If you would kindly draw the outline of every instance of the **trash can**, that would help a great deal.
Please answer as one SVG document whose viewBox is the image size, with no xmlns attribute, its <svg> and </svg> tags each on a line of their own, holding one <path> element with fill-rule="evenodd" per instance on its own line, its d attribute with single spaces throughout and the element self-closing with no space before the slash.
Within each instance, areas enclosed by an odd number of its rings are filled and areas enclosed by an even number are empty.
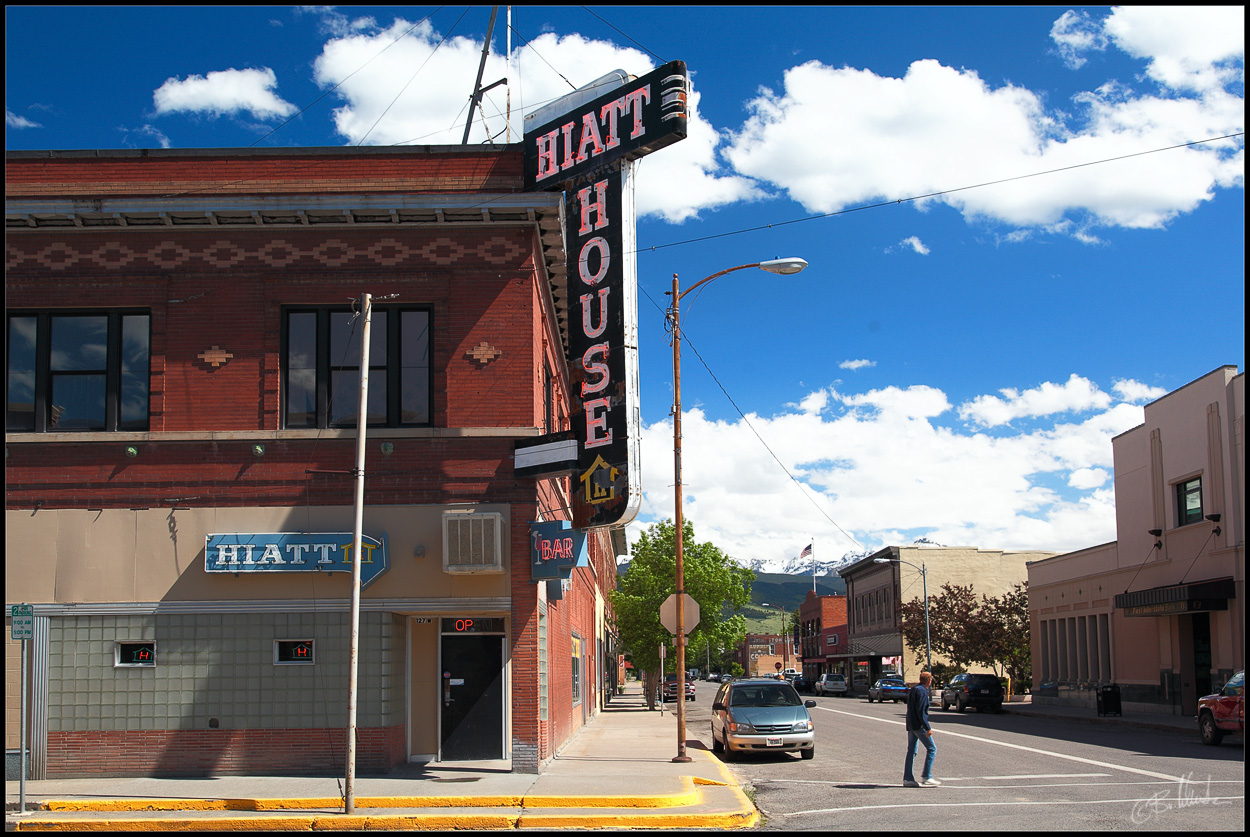
<svg viewBox="0 0 1250 837">
<path fill-rule="evenodd" d="M 1102 716 L 1113 715 L 1122 717 L 1120 691 L 1118 685 L 1111 684 L 1099 687 L 1096 694 L 1097 708 L 1097 715 Z"/>
</svg>

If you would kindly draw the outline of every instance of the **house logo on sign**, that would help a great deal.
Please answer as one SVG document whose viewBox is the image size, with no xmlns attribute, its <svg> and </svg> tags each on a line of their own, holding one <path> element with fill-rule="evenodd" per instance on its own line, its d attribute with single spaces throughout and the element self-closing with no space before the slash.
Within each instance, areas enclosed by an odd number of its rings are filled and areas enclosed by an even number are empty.
<svg viewBox="0 0 1250 837">
<path fill-rule="evenodd" d="M 597 456 L 591 466 L 580 477 L 586 499 L 589 504 L 595 505 L 613 500 L 616 495 L 616 481 L 619 473 L 618 469 L 608 464 L 601 456 Z"/>
</svg>

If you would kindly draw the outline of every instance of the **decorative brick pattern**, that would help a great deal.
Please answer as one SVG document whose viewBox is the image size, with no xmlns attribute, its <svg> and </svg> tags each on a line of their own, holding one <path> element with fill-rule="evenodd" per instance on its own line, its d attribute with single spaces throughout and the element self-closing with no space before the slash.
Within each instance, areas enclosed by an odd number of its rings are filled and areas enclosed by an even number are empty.
<svg viewBox="0 0 1250 837">
<path fill-rule="evenodd" d="M 509 237 L 493 236 L 477 244 L 466 244 L 446 236 L 438 236 L 423 244 L 410 244 L 389 236 L 366 244 L 348 242 L 334 237 L 306 247 L 280 237 L 250 248 L 245 242 L 220 240 L 194 245 L 190 236 L 177 240 L 161 240 L 151 245 L 135 247 L 118 241 L 56 241 L 36 250 L 25 252 L 11 239 L 6 244 L 6 270 L 38 268 L 62 272 L 71 268 L 113 270 L 142 267 L 175 270 L 213 268 L 223 270 L 246 264 L 259 264 L 272 269 L 315 265 L 319 267 L 428 265 L 447 266 L 468 261 L 500 266 L 516 264 L 527 255 L 527 250 Z"/>
</svg>

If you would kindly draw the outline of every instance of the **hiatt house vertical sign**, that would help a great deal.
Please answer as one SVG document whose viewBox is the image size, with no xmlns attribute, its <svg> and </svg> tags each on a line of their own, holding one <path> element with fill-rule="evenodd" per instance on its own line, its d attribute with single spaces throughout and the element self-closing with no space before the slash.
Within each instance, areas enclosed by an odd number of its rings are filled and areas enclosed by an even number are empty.
<svg viewBox="0 0 1250 837">
<path fill-rule="evenodd" d="M 686 137 L 688 73 L 684 62 L 675 61 L 622 85 L 527 132 L 524 136 L 526 189 L 565 192 L 565 242 L 568 262 L 569 340 L 567 359 L 571 372 L 576 463 L 571 462 L 573 479 L 572 522 L 577 529 L 629 523 L 640 506 L 638 462 L 640 419 L 638 374 L 636 245 L 631 161 Z"/>
</svg>

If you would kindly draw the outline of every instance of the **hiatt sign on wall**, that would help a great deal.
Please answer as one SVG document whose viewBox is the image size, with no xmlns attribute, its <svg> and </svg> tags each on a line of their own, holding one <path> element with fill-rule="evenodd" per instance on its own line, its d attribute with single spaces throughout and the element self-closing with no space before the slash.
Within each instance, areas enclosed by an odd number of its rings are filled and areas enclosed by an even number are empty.
<svg viewBox="0 0 1250 837">
<path fill-rule="evenodd" d="M 640 422 L 637 345 L 637 285 L 631 160 L 685 138 L 687 127 L 687 71 L 684 63 L 677 60 L 584 103 L 525 133 L 526 189 L 565 192 L 566 248 L 568 262 L 569 340 L 567 360 L 571 372 L 576 463 L 568 463 L 573 475 L 572 523 L 579 529 L 628 523 L 636 515 L 640 503 L 638 461 Z"/>
<path fill-rule="evenodd" d="M 228 533 L 206 535 L 205 571 L 209 573 L 231 573 L 352 572 L 353 533 Z M 365 588 L 388 568 L 388 561 L 385 536 L 376 538 L 365 535 L 362 539 L 361 588 Z"/>
</svg>

